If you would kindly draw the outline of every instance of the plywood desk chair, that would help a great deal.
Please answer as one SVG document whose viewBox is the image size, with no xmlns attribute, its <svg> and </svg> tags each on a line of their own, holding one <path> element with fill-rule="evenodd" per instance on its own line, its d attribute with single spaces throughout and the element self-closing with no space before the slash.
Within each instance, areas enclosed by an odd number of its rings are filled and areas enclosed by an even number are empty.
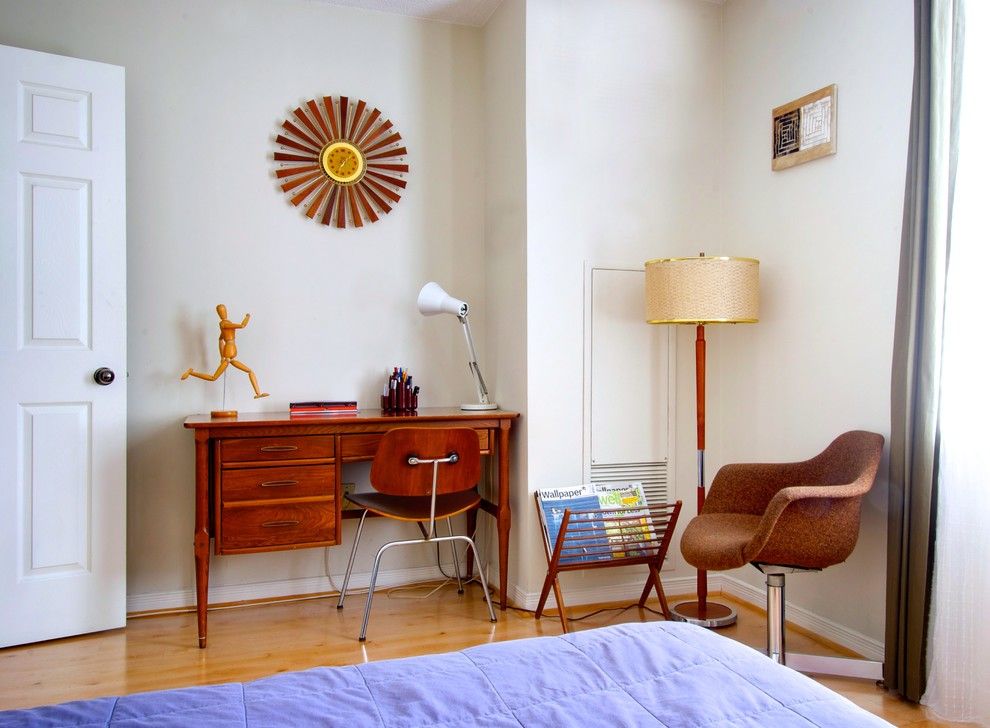
<svg viewBox="0 0 990 728">
<path fill-rule="evenodd" d="M 383 553 L 390 547 L 415 544 L 450 542 L 459 593 L 463 592 L 455 545 L 456 540 L 466 542 L 473 552 L 491 621 L 496 621 L 482 564 L 474 541 L 467 535 L 454 535 L 449 518 L 479 506 L 480 500 L 476 487 L 480 476 L 480 450 L 477 432 L 468 428 L 402 428 L 389 431 L 383 436 L 372 464 L 370 480 L 375 492 L 349 494 L 347 499 L 364 509 L 358 525 L 337 607 L 342 609 L 347 588 L 366 517 L 371 512 L 391 519 L 416 522 L 424 536 L 420 539 L 392 541 L 381 546 L 375 558 L 359 640 L 365 640 L 377 575 Z M 437 536 L 436 520 L 446 519 L 448 536 Z"/>
<path fill-rule="evenodd" d="M 874 483 L 885 439 L 880 435 L 862 430 L 841 434 L 820 454 L 804 462 L 767 464 L 733 464 L 722 467 L 715 477 L 701 513 L 690 521 L 681 539 L 681 551 L 687 561 L 700 570 L 713 571 L 732 569 L 750 563 L 767 576 L 767 652 L 772 659 L 803 671 L 880 679 L 881 663 L 784 653 L 784 574 L 819 570 L 843 562 L 851 553 L 859 536 L 861 501 Z"/>
</svg>

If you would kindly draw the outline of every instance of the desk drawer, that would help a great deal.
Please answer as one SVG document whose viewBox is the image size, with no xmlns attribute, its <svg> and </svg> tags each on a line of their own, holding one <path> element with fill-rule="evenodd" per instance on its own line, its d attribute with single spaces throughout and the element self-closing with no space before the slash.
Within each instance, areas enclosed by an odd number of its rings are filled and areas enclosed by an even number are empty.
<svg viewBox="0 0 990 728">
<path fill-rule="evenodd" d="M 334 469 L 332 465 L 287 465 L 271 467 L 228 469 L 223 472 L 221 478 L 221 499 L 224 504 L 234 501 L 286 499 L 313 496 L 335 496 Z"/>
<path fill-rule="evenodd" d="M 344 435 L 340 436 L 340 457 L 343 459 L 369 459 L 373 457 L 377 451 L 378 445 L 382 437 L 380 433 L 366 434 Z"/>
<path fill-rule="evenodd" d="M 334 452 L 333 436 L 316 435 L 298 436 L 226 439 L 221 441 L 221 463 L 256 461 L 262 462 L 268 461 L 333 458 Z"/>
<path fill-rule="evenodd" d="M 335 544 L 335 501 L 329 500 L 317 502 L 281 504 L 268 506 L 226 507 L 222 509 L 221 553 L 242 549 L 260 549 L 299 546 L 331 545 Z"/>
<path fill-rule="evenodd" d="M 345 459 L 370 459 L 374 457 L 382 437 L 382 433 L 370 433 L 368 434 L 342 435 L 340 439 L 340 458 Z M 488 453 L 490 448 L 488 430 L 477 430 L 479 441 L 479 446 L 482 453 Z"/>
</svg>

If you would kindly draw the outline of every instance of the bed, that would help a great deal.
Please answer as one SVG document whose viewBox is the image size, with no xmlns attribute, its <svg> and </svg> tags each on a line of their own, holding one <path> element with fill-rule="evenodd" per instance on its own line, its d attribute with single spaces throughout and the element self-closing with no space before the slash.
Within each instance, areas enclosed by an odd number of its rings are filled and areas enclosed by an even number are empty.
<svg viewBox="0 0 990 728">
<path fill-rule="evenodd" d="M 0 726 L 177 726 L 203 728 L 218 726 L 283 726 L 410 727 L 425 726 L 553 726 L 684 726 L 768 728 L 774 726 L 886 726 L 890 725 L 801 674 L 774 663 L 756 651 L 718 634 L 686 624 L 664 622 L 620 625 L 569 634 L 488 644 L 450 653 L 275 675 L 249 683 L 215 685 L 88 700 L 0 713 Z"/>
</svg>

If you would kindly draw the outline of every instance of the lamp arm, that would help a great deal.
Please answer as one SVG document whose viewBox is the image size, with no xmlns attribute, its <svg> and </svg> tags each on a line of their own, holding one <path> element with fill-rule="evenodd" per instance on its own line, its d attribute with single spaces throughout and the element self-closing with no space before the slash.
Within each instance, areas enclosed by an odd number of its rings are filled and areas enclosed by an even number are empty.
<svg viewBox="0 0 990 728">
<path fill-rule="evenodd" d="M 478 393 L 480 404 L 490 404 L 489 394 L 484 380 L 477 362 L 477 356 L 467 315 L 458 315 L 458 319 L 462 324 L 470 357 L 469 366 L 475 379 L 476 386 Z"/>
</svg>

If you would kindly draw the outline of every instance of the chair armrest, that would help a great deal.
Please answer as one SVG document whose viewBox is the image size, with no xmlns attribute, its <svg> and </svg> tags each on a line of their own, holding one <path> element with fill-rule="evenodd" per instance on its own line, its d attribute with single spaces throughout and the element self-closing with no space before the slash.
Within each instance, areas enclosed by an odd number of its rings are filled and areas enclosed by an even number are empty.
<svg viewBox="0 0 990 728">
<path fill-rule="evenodd" d="M 773 498 L 783 489 L 811 480 L 813 473 L 808 461 L 789 463 L 741 463 L 724 465 L 717 473 L 708 492 L 703 513 L 742 513 L 752 515 L 763 515 Z"/>
<path fill-rule="evenodd" d="M 862 493 L 854 484 L 840 485 L 799 485 L 782 488 L 771 499 L 751 541 L 747 544 L 745 557 L 749 560 L 775 564 L 819 568 L 843 561 L 851 551 L 858 537 L 860 504 Z"/>
</svg>

